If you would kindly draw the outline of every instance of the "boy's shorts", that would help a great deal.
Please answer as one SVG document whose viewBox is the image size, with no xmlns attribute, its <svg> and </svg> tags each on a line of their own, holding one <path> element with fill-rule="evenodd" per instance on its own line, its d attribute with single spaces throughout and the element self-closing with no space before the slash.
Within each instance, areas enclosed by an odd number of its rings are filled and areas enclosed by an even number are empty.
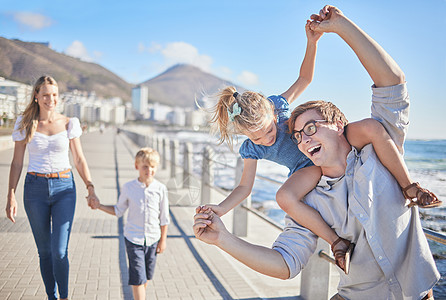
<svg viewBox="0 0 446 300">
<path fill-rule="evenodd" d="M 129 241 L 125 238 L 127 252 L 129 264 L 129 285 L 140 285 L 144 284 L 149 280 L 153 278 L 156 262 L 157 255 L 156 251 L 158 242 L 156 242 L 149 246 L 138 245 L 133 243 Z"/>
</svg>

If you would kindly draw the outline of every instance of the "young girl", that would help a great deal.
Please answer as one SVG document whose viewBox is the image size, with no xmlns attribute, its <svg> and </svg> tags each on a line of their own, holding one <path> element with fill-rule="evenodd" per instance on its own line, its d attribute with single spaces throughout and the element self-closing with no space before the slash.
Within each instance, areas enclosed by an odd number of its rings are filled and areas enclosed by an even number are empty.
<svg viewBox="0 0 446 300">
<path fill-rule="evenodd" d="M 307 40 L 307 49 L 298 80 L 286 91 L 279 96 L 271 96 L 267 98 L 258 93 L 247 91 L 242 94 L 237 93 L 234 87 L 227 87 L 221 93 L 211 122 L 216 125 L 220 133 L 220 143 L 226 142 L 232 147 L 233 134 L 242 134 L 248 137 L 240 147 L 239 152 L 244 161 L 243 173 L 239 184 L 224 201 L 217 205 L 208 205 L 204 209 L 211 208 L 217 215 L 222 216 L 241 202 L 251 193 L 255 178 L 257 160 L 264 159 L 276 162 L 289 168 L 290 172 L 287 180 L 277 192 L 276 199 L 280 207 L 289 215 L 300 224 L 306 227 L 330 244 L 337 264 L 347 274 L 349 270 L 349 259 L 354 247 L 350 242 L 340 237 L 326 224 L 317 211 L 301 201 L 305 195 L 315 187 L 319 180 L 321 175 L 320 169 L 312 164 L 310 160 L 298 150 L 297 146 L 292 141 L 292 137 L 288 132 L 286 121 L 290 118 L 289 105 L 302 93 L 312 80 L 315 60 L 317 40 L 322 36 L 310 30 L 308 21 L 306 26 Z M 403 191 L 405 199 L 418 198 L 409 205 L 419 205 L 423 207 L 431 207 L 441 205 L 440 201 L 431 193 L 410 180 L 407 169 L 393 142 L 379 122 L 372 119 L 366 119 L 361 121 L 349 124 L 347 137 L 352 144 L 359 148 L 364 145 L 372 142 L 377 154 L 382 162 L 392 173 L 396 178 L 400 185 L 406 187 Z"/>
</svg>

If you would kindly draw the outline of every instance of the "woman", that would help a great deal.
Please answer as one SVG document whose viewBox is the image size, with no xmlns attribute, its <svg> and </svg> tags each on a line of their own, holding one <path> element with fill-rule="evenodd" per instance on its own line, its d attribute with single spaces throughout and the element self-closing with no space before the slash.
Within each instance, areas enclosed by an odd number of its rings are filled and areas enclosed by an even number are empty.
<svg viewBox="0 0 446 300">
<path fill-rule="evenodd" d="M 68 279 L 69 273 L 68 250 L 68 243 L 75 209 L 76 191 L 69 159 L 69 148 L 71 151 L 75 166 L 84 182 L 88 191 L 87 199 L 89 204 L 96 198 L 88 166 L 83 153 L 79 137 L 82 133 L 78 118 L 69 118 L 56 112 L 56 107 L 58 100 L 58 85 L 52 77 L 42 76 L 35 82 L 31 100 L 22 115 L 18 117 L 12 136 L 15 143 L 13 159 L 11 163 L 6 211 L 7 216 L 14 224 L 17 213 L 17 203 L 15 197 L 15 193 L 22 169 L 25 150 L 28 145 L 29 159 L 29 164 L 24 187 L 24 205 L 37 247 L 40 261 L 40 268 L 48 299 L 57 299 L 56 287 L 58 288 L 60 299 L 66 299 L 68 295 Z"/>
</svg>

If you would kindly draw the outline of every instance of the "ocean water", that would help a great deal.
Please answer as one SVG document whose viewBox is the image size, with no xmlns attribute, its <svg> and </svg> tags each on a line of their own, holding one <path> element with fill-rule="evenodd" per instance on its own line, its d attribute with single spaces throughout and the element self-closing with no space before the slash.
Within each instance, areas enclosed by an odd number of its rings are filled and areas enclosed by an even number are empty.
<svg viewBox="0 0 446 300">
<path fill-rule="evenodd" d="M 405 153 L 404 158 L 413 180 L 419 182 L 421 186 L 428 189 L 437 195 L 439 199 L 445 202 L 440 208 L 420 209 L 423 227 L 438 231 L 446 234 L 446 140 L 407 140 L 405 144 Z M 225 145 L 218 146 L 205 133 L 196 133 L 179 132 L 166 134 L 169 138 L 177 139 L 181 142 L 192 142 L 196 154 L 202 153 L 204 147 L 209 144 L 214 151 L 212 158 L 216 161 L 214 172 L 214 180 L 216 185 L 229 191 L 234 188 L 234 168 L 238 155 L 238 151 L 231 152 Z M 252 193 L 252 202 L 255 207 L 280 224 L 284 224 L 285 213 L 280 209 L 275 200 L 275 195 L 280 185 L 266 180 L 256 179 Z M 446 246 L 435 242 L 429 241 L 430 246 L 438 268 L 442 276 L 439 283 L 434 288 L 435 299 L 446 299 Z M 257 174 L 282 182 L 287 179 L 287 168 L 268 161 L 260 160 L 258 164 Z M 194 173 L 201 174 L 201 166 L 200 155 L 194 155 Z M 238 149 L 237 145 L 233 148 Z"/>
</svg>

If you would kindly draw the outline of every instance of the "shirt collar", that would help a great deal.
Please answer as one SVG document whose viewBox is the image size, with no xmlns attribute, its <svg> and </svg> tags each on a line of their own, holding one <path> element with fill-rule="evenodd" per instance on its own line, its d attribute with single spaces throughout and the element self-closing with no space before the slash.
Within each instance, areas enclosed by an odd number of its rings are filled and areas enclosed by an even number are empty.
<svg viewBox="0 0 446 300">
<path fill-rule="evenodd" d="M 336 178 L 332 178 L 324 175 L 323 174 L 318 184 L 318 186 L 324 189 L 325 190 L 331 190 L 333 186 L 343 178 L 344 178 L 345 174 L 344 174 L 341 176 Z"/>
<path fill-rule="evenodd" d="M 136 184 L 140 187 L 144 189 L 148 187 L 145 183 L 139 181 L 137 177 L 136 182 Z"/>
</svg>

